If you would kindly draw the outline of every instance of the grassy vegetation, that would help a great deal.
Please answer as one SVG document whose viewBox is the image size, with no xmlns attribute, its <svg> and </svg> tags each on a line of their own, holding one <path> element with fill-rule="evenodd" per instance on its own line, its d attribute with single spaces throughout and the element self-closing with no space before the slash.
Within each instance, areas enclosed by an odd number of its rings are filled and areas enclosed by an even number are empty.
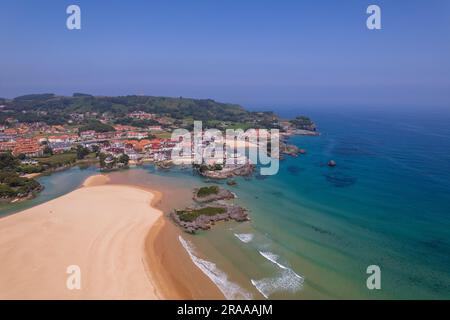
<svg viewBox="0 0 450 320">
<path fill-rule="evenodd" d="M 198 190 L 197 195 L 199 197 L 204 197 L 215 194 L 218 194 L 219 190 L 219 187 L 217 186 L 209 186 L 207 187 L 202 187 Z"/>
<path fill-rule="evenodd" d="M 111 126 L 100 122 L 101 121 L 94 121 L 92 120 L 85 125 L 79 128 L 80 133 L 81 132 L 86 131 L 93 131 L 102 133 L 103 132 L 108 132 L 115 131 L 114 127 Z"/>
<path fill-rule="evenodd" d="M 21 165 L 19 166 L 18 166 L 16 171 L 20 173 L 25 174 L 39 173 L 45 170 L 44 169 L 42 166 L 43 165 Z"/>
<path fill-rule="evenodd" d="M 231 124 L 227 125 L 226 124 L 226 129 L 230 129 L 234 130 L 243 129 L 241 130 L 245 131 L 253 127 L 253 125 L 249 123 L 243 123 L 238 122 L 234 123 Z"/>
<path fill-rule="evenodd" d="M 140 121 L 127 118 L 127 114 L 138 110 L 163 116 L 181 121 L 189 119 L 201 120 L 207 123 L 206 127 L 221 127 L 223 123 L 239 123 L 242 127 L 246 122 L 254 126 L 272 124 L 273 114 L 268 112 L 251 112 L 244 110 L 240 105 L 225 103 L 220 103 L 210 99 L 198 99 L 144 96 L 95 97 L 90 95 L 58 96 L 50 94 L 29 95 L 3 101 L 9 112 L 7 116 L 15 118 L 22 122 L 37 122 L 41 121 L 51 124 L 67 124 L 71 118 L 70 114 L 80 114 L 91 113 L 89 119 L 77 120 L 78 124 L 83 125 L 82 130 L 94 130 L 98 132 L 113 131 L 111 127 L 107 127 L 98 122 L 99 116 L 106 113 L 112 116 L 120 122 L 141 126 L 146 126 L 156 122 L 150 121 Z M 4 118 L 0 113 L 0 122 L 5 122 Z"/>
<path fill-rule="evenodd" d="M 0 197 L 5 198 L 14 197 L 28 194 L 38 189 L 40 185 L 37 181 L 30 179 L 19 177 L 17 173 L 13 172 L 6 171 L 4 172 L 0 172 Z"/>
<path fill-rule="evenodd" d="M 170 139 L 172 135 L 172 133 L 170 132 L 153 131 L 152 131 L 150 132 L 151 136 L 152 136 L 159 139 Z"/>
<path fill-rule="evenodd" d="M 315 126 L 311 119 L 305 116 L 299 116 L 294 119 L 290 121 L 292 125 L 294 125 L 297 129 L 310 130 L 314 131 L 315 130 Z"/>
<path fill-rule="evenodd" d="M 26 195 L 40 188 L 40 184 L 36 181 L 31 179 L 20 177 L 18 173 L 22 173 L 25 167 L 20 165 L 20 161 L 9 153 L 0 153 L 0 198 L 8 198 Z"/>
<path fill-rule="evenodd" d="M 35 158 L 41 165 L 50 167 L 51 168 L 55 168 L 75 163 L 77 160 L 77 153 L 75 152 L 66 152 L 68 153 L 56 154 L 51 156 L 45 157 Z"/>
<path fill-rule="evenodd" d="M 190 222 L 194 221 L 200 216 L 204 215 L 209 216 L 213 216 L 219 214 L 225 213 L 226 209 L 222 207 L 206 207 L 204 208 L 187 211 L 183 210 L 177 211 L 177 215 L 179 216 L 180 220 L 186 222 Z"/>
</svg>

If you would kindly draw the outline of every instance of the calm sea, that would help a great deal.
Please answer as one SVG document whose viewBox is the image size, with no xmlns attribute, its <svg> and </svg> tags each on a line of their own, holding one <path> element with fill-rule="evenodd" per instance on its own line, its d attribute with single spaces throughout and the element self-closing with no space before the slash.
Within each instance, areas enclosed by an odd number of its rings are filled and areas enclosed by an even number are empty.
<svg viewBox="0 0 450 320">
<path fill-rule="evenodd" d="M 228 298 L 321 298 L 373 298 L 377 299 L 450 298 L 450 112 L 403 112 L 381 111 L 364 112 L 356 110 L 351 112 L 305 112 L 315 120 L 322 134 L 318 137 L 293 137 L 289 141 L 307 150 L 307 155 L 283 160 L 278 175 L 268 177 L 256 176 L 250 179 L 238 178 L 236 187 L 223 186 L 238 194 L 238 202 L 250 210 L 252 221 L 246 224 L 226 223 L 216 226 L 214 230 L 193 236 L 185 234 L 180 241 L 190 253 L 193 260 L 221 289 Z M 161 184 L 169 192 L 178 188 L 181 199 L 178 204 L 190 201 L 190 188 L 208 183 L 186 170 L 157 171 L 152 165 L 115 174 L 120 179 L 156 188 Z M 89 175 L 96 173 L 95 167 L 83 170 L 75 168 L 39 180 L 47 187 L 42 195 L 29 202 L 1 208 L 0 214 L 11 213 L 45 201 L 73 190 Z M 366 284 L 368 276 L 366 270 L 369 265 L 378 265 L 381 271 L 381 290 L 368 290 Z M 299 113 L 295 110 L 284 110 L 282 115 L 289 116 Z M 331 158 L 338 164 L 334 169 L 326 165 Z"/>
</svg>

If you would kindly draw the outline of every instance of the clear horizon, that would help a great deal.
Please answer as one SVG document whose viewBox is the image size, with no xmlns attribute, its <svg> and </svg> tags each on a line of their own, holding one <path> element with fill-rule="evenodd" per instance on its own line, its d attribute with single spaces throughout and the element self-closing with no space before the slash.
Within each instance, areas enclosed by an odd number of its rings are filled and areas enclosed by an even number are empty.
<svg viewBox="0 0 450 320">
<path fill-rule="evenodd" d="M 70 95 L 74 92 L 83 92 L 95 95 L 129 95 L 178 96 L 209 99 L 240 104 L 247 108 L 318 107 L 347 106 L 403 108 L 446 108 L 450 106 L 450 44 L 447 40 L 450 29 L 450 4 L 446 1 L 351 1 L 340 3 L 325 0 L 303 3 L 296 1 L 214 1 L 195 1 L 188 4 L 181 1 L 134 1 L 130 4 L 112 1 L 106 5 L 100 2 L 77 1 L 82 13 L 82 30 L 68 31 L 65 24 L 68 15 L 65 11 L 72 1 L 41 1 L 39 6 L 30 5 L 28 1 L 20 0 L 13 3 L 1 3 L 0 9 L 4 17 L 0 22 L 0 39 L 5 46 L 1 51 L 0 97 L 9 98 L 25 94 L 50 92 L 60 95 Z M 371 31 L 366 28 L 366 7 L 371 4 L 380 5 L 382 12 L 382 30 Z"/>
</svg>

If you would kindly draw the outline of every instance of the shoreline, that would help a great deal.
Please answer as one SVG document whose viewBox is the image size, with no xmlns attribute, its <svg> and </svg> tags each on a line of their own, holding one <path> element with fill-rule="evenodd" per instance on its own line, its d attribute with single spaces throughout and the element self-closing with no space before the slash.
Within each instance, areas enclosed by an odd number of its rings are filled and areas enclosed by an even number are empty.
<svg viewBox="0 0 450 320">
<path fill-rule="evenodd" d="M 140 189 L 153 194 L 154 196 L 151 201 L 150 206 L 159 210 L 163 213 L 150 229 L 145 239 L 145 257 L 144 264 L 146 271 L 153 280 L 157 288 L 160 299 L 179 300 L 224 300 L 225 296 L 223 294 L 213 281 L 197 267 L 191 259 L 188 253 L 181 244 L 178 239 L 184 232 L 169 219 L 171 219 L 160 207 L 164 196 L 163 192 L 148 187 L 118 183 L 113 182 L 107 174 L 100 174 L 88 178 L 83 184 L 88 186 L 101 184 L 122 186 Z"/>
<path fill-rule="evenodd" d="M 181 232 L 172 224 L 158 207 L 163 196 L 161 192 L 137 186 L 109 184 L 110 180 L 107 175 L 96 175 L 85 180 L 81 187 L 68 194 L 15 214 L 0 218 L 0 283 L 6 284 L 0 288 L 0 298 L 5 299 L 224 299 L 223 295 L 211 280 L 197 268 L 179 242 L 178 237 Z M 65 284 L 68 276 L 65 268 L 70 265 L 79 265 L 82 273 L 82 290 L 68 290 Z"/>
</svg>

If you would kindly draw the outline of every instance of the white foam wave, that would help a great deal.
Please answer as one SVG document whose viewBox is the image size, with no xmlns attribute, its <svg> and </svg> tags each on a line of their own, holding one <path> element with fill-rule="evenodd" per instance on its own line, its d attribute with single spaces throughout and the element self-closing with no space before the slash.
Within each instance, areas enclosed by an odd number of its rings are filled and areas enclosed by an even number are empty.
<svg viewBox="0 0 450 320">
<path fill-rule="evenodd" d="M 233 234 L 241 241 L 245 243 L 248 243 L 252 241 L 254 236 L 254 235 L 250 233 L 246 234 L 235 234 L 237 233 Z"/>
<path fill-rule="evenodd" d="M 281 269 L 279 276 L 271 278 L 266 278 L 258 280 L 251 279 L 251 282 L 260 293 L 267 299 L 272 294 L 279 291 L 286 291 L 294 293 L 299 290 L 300 290 L 304 282 L 304 278 L 296 273 L 291 269 L 285 266 L 278 262 L 279 256 L 273 253 L 269 252 L 262 252 L 258 252 L 265 258 L 276 265 Z"/>
<path fill-rule="evenodd" d="M 214 263 L 200 258 L 195 255 L 195 251 L 191 243 L 179 236 L 179 240 L 182 245 L 188 253 L 191 259 L 197 267 L 213 281 L 219 289 L 224 295 L 226 299 L 230 300 L 239 299 L 245 299 L 249 300 L 253 298 L 251 294 L 243 289 L 238 285 L 228 280 L 227 274 L 217 268 L 216 264 Z"/>
</svg>

